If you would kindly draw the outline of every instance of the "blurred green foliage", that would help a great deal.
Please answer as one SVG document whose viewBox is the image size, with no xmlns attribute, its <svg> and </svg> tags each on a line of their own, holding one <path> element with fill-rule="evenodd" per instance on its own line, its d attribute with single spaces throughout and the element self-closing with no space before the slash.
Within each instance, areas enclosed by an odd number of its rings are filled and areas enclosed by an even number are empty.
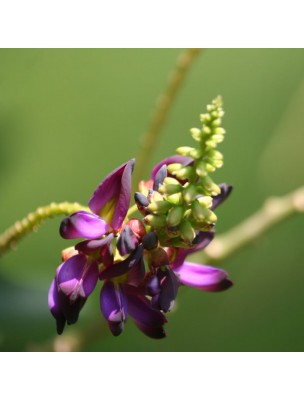
<svg viewBox="0 0 304 400">
<path fill-rule="evenodd" d="M 140 137 L 147 128 L 148 120 L 156 98 L 165 86 L 168 74 L 175 64 L 179 49 L 84 49 L 80 50 L 4 49 L 0 52 L 0 131 L 1 231 L 37 207 L 53 201 L 78 201 L 86 204 L 96 186 L 108 172 L 136 155 Z M 147 171 L 159 160 L 174 153 L 175 147 L 192 144 L 188 129 L 200 125 L 198 116 L 218 93 L 223 96 L 226 113 L 224 125 L 228 133 L 221 149 L 225 156 L 225 167 L 216 174 L 217 182 L 225 181 L 233 184 L 235 189 L 229 201 L 218 210 L 218 232 L 224 232 L 260 207 L 266 196 L 283 194 L 303 184 L 304 114 L 304 50 L 290 49 L 207 49 L 199 56 L 192 68 L 174 104 L 155 153 L 148 162 Z M 296 216 L 266 234 L 251 246 L 218 265 L 228 270 L 236 285 L 229 291 L 217 294 L 182 288 L 175 311 L 169 315 L 168 338 L 161 341 L 154 341 L 142 335 L 130 320 L 120 338 L 114 338 L 102 327 L 99 340 L 93 340 L 84 350 L 119 351 L 303 351 L 304 319 L 304 291 L 302 285 L 304 279 L 303 216 Z M 48 339 L 55 333 L 55 323 L 47 308 L 47 292 L 60 258 L 60 250 L 68 244 L 58 236 L 59 219 L 46 222 L 40 230 L 20 243 L 17 250 L 0 259 L 0 347 L 2 351 L 24 349 Z M 88 302 L 75 329 L 102 319 L 97 293 Z"/>
</svg>

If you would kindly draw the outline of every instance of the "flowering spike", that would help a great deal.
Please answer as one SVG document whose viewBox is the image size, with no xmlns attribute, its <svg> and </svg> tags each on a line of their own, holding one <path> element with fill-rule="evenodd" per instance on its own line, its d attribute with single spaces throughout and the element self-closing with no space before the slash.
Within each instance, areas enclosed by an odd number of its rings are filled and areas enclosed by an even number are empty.
<svg viewBox="0 0 304 400">
<path fill-rule="evenodd" d="M 207 112 L 200 116 L 202 123 L 201 129 L 193 128 L 189 131 L 195 141 L 195 146 L 182 146 L 177 149 L 178 154 L 167 158 L 156 165 L 152 172 L 150 180 L 139 182 L 139 191 L 134 194 L 135 204 L 128 211 L 131 195 L 131 177 L 134 165 L 134 160 L 125 163 L 109 174 L 97 188 L 89 202 L 90 212 L 84 210 L 76 212 L 63 220 L 60 229 L 61 235 L 65 238 L 82 238 L 86 239 L 63 252 L 63 263 L 59 266 L 49 292 L 49 308 L 56 321 L 58 334 L 61 334 L 66 324 L 73 324 L 78 320 L 79 314 L 88 297 L 94 289 L 99 278 L 102 282 L 100 298 L 100 307 L 113 335 L 117 336 L 122 333 L 128 313 L 142 333 L 156 339 L 165 337 L 164 325 L 167 321 L 163 313 L 172 310 L 180 285 L 186 285 L 207 291 L 218 291 L 228 289 L 232 284 L 225 271 L 211 267 L 187 262 L 186 258 L 193 253 L 203 250 L 211 241 L 215 234 L 213 228 L 217 219 L 214 211 L 230 194 L 232 187 L 226 184 L 217 185 L 209 175 L 223 165 L 223 156 L 217 149 L 218 144 L 223 141 L 226 132 L 221 125 L 224 113 L 221 99 L 217 98 L 207 108 Z M 128 219 L 137 208 L 143 217 Z"/>
</svg>

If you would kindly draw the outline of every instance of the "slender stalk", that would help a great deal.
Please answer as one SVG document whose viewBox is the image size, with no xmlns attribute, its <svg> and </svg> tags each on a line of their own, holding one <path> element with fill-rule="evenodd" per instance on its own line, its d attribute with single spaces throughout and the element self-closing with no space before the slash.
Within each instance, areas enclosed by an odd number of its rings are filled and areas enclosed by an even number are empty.
<svg viewBox="0 0 304 400">
<path fill-rule="evenodd" d="M 2 234 L 0 236 L 0 256 L 4 255 L 8 250 L 16 248 L 18 241 L 28 234 L 37 231 L 41 223 L 45 220 L 60 215 L 68 215 L 77 211 L 82 210 L 87 210 L 87 208 L 78 203 L 70 203 L 66 202 L 60 203 L 54 203 L 54 202 L 46 206 L 40 207 L 35 211 L 30 213 L 25 217 L 21 220 L 16 222 Z"/>
<path fill-rule="evenodd" d="M 252 243 L 256 239 L 272 228 L 291 216 L 298 213 L 304 213 L 304 187 L 302 187 L 282 197 L 271 197 L 267 199 L 261 209 L 241 223 L 226 233 L 216 237 L 204 251 L 203 262 L 208 262 L 214 260 L 219 260 L 226 259 L 242 248 Z"/>
<path fill-rule="evenodd" d="M 170 109 L 178 91 L 182 84 L 190 68 L 201 49 L 187 49 L 179 55 L 175 68 L 170 75 L 167 86 L 164 91 L 157 100 L 155 109 L 153 114 L 147 131 L 142 138 L 140 145 L 140 150 L 138 155 L 136 158 L 136 166 L 133 177 L 133 181 L 136 183 L 142 179 L 145 167 L 154 150 L 162 128 L 167 118 Z"/>
</svg>

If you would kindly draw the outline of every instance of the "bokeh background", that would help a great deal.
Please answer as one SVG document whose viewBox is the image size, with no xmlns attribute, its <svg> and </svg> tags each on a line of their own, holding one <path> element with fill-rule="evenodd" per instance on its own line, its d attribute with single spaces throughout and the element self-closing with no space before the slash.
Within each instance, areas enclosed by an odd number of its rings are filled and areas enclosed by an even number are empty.
<svg viewBox="0 0 304 400">
<path fill-rule="evenodd" d="M 0 53 L 0 177 L 1 185 L 0 208 L 0 231 L 39 206 L 55 201 L 78 201 L 86 204 L 96 186 L 109 171 L 138 154 L 140 136 L 147 130 L 149 118 L 157 97 L 166 85 L 168 74 L 175 64 L 180 49 L 2 49 Z M 207 49 L 199 55 L 175 101 L 155 152 L 147 163 L 147 173 L 156 162 L 173 153 L 177 146 L 192 144 L 188 129 L 199 124 L 198 116 L 216 95 L 221 94 L 224 98 L 226 114 L 224 124 L 228 132 L 221 149 L 225 155 L 225 167 L 217 173 L 216 180 L 232 183 L 235 189 L 230 199 L 219 210 L 218 233 L 225 232 L 258 209 L 268 195 L 283 195 L 303 184 L 304 116 L 304 49 Z M 154 341 L 141 334 L 130 320 L 123 335 L 117 338 L 111 336 L 102 321 L 97 293 L 89 299 L 77 325 L 67 329 L 68 335 L 92 325 L 100 329 L 100 335 L 91 332 L 82 350 L 91 351 L 303 351 L 304 323 L 304 276 L 303 215 L 297 215 L 268 232 L 249 247 L 216 265 L 228 270 L 236 285 L 225 293 L 206 293 L 182 287 L 175 310 L 169 316 L 166 340 Z M 47 292 L 60 258 L 61 249 L 68 244 L 58 236 L 59 218 L 46 222 L 37 233 L 25 238 L 15 251 L 0 259 L 0 350 L 5 351 L 48 349 L 46 344 L 55 335 L 55 323 L 47 307 Z"/>
</svg>

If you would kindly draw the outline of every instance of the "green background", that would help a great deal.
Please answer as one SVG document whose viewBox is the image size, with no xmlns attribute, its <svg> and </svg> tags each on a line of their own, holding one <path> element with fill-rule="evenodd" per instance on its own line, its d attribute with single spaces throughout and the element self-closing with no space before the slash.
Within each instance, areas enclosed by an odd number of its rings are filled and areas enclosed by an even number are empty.
<svg viewBox="0 0 304 400">
<path fill-rule="evenodd" d="M 86 204 L 95 188 L 107 173 L 137 154 L 141 135 L 145 132 L 156 98 L 163 89 L 180 49 L 85 49 L 81 50 L 3 49 L 0 53 L 0 179 L 1 185 L 0 208 L 1 212 L 0 227 L 1 232 L 29 212 L 52 201 L 78 201 Z M 288 49 L 207 49 L 199 55 L 175 101 L 155 152 L 147 163 L 147 173 L 157 161 L 174 153 L 175 147 L 192 144 L 188 129 L 199 124 L 198 116 L 216 95 L 221 94 L 224 98 L 226 114 L 224 124 L 228 132 L 221 149 L 225 155 L 225 167 L 217 173 L 216 181 L 233 183 L 235 189 L 229 201 L 219 209 L 218 232 L 224 232 L 258 209 L 268 195 L 282 195 L 303 184 L 304 116 L 304 51 Z M 298 215 L 285 222 L 227 260 L 217 264 L 228 271 L 236 285 L 231 290 L 221 293 L 206 293 L 190 288 L 181 288 L 175 311 L 169 315 L 166 340 L 157 341 L 147 338 L 138 331 L 131 320 L 127 322 L 125 331 L 118 339 L 111 336 L 102 321 L 97 293 L 89 299 L 77 325 L 66 329 L 67 334 L 96 325 L 100 332 L 89 332 L 84 350 L 109 351 L 303 351 L 304 321 L 304 276 L 303 215 Z M 47 307 L 47 292 L 60 258 L 61 249 L 68 244 L 58 235 L 59 217 L 44 224 L 37 233 L 25 238 L 15 251 L 0 259 L 0 349 L 4 351 L 40 349 L 55 334 L 55 323 Z"/>
</svg>

